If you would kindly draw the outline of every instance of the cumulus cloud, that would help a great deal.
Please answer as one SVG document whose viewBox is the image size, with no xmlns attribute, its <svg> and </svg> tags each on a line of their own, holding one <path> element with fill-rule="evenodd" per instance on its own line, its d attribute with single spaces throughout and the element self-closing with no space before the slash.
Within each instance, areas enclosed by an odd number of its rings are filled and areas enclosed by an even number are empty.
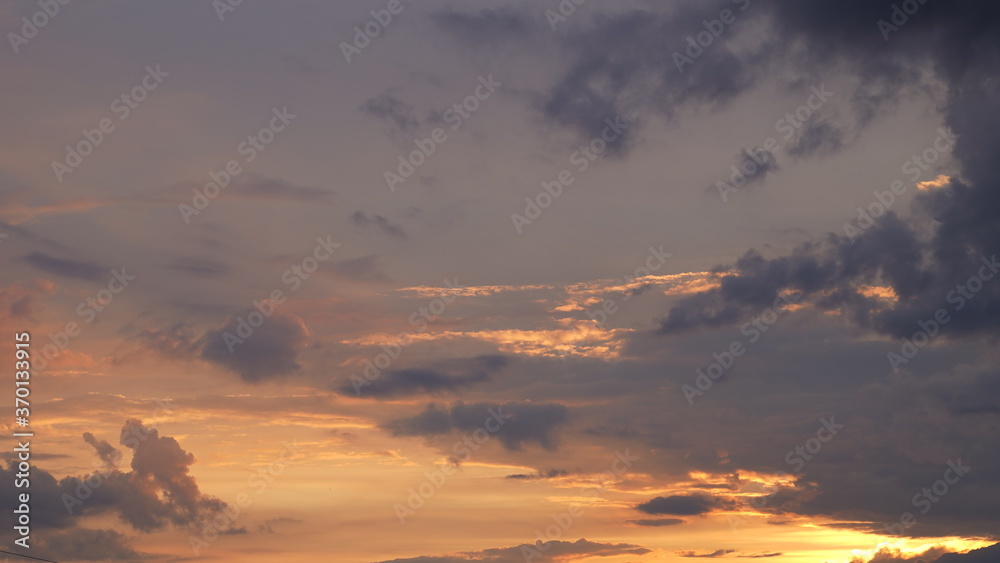
<svg viewBox="0 0 1000 563">
<path fill-rule="evenodd" d="M 131 465 L 132 469 L 130 480 L 138 489 L 148 493 L 159 491 L 164 493 L 162 501 L 152 494 L 166 508 L 163 512 L 172 523 L 179 525 L 195 523 L 220 511 L 226 505 L 222 501 L 202 494 L 189 470 L 195 459 L 193 455 L 183 450 L 174 438 L 160 435 L 156 429 L 145 427 L 139 419 L 128 419 L 122 429 L 120 440 L 122 444 L 133 450 Z M 137 517 L 132 521 L 137 528 L 144 529 L 134 522 L 144 522 L 149 530 L 163 524 L 150 519 L 146 516 L 133 513 Z"/>
<path fill-rule="evenodd" d="M 767 259 L 752 250 L 736 262 L 718 289 L 690 297 L 672 309 L 662 325 L 665 332 L 735 321 L 780 289 L 802 290 L 820 309 L 840 311 L 860 325 L 898 337 L 914 333 L 917 321 L 933 316 L 951 290 L 979 272 L 984 262 L 994 260 L 1000 229 L 991 211 L 1000 201 L 997 179 L 1000 167 L 982 148 L 1000 143 L 1000 85 L 981 80 L 1000 56 L 1000 46 L 989 38 L 1000 21 L 1000 10 L 995 5 L 964 1 L 921 6 L 921 17 L 914 17 L 888 43 L 880 33 L 872 33 L 872 23 L 887 16 L 885 6 L 859 1 L 811 3 L 807 6 L 791 1 L 775 1 L 760 7 L 771 14 L 776 33 L 784 43 L 802 41 L 792 63 L 816 65 L 837 61 L 857 73 L 862 84 L 853 95 L 858 107 L 882 108 L 921 78 L 916 68 L 929 65 L 948 88 L 943 117 L 956 135 L 953 153 L 962 171 L 962 180 L 955 179 L 939 189 L 916 194 L 912 220 L 905 220 L 893 209 L 861 234 L 832 234 L 822 240 L 807 243 L 788 255 Z M 995 332 L 1000 326 L 1000 284 L 988 284 L 949 325 L 948 332 Z M 859 285 L 886 283 L 899 298 L 891 304 L 859 293 Z M 796 150 L 808 152 L 816 149 L 813 137 L 836 140 L 838 136 L 807 131 Z"/>
<path fill-rule="evenodd" d="M 126 561 L 142 559 L 129 545 L 126 536 L 115 530 L 85 528 L 80 526 L 80 519 L 88 516 L 115 515 L 137 532 L 147 533 L 162 530 L 172 526 L 192 530 L 226 509 L 224 501 L 202 493 L 190 471 L 195 456 L 183 450 L 175 438 L 163 436 L 137 419 L 127 419 L 121 430 L 120 443 L 132 452 L 131 469 L 123 472 L 116 467 L 122 453 L 109 443 L 87 432 L 82 439 L 93 447 L 105 466 L 94 473 L 57 479 L 49 472 L 36 466 L 31 467 L 31 493 L 32 525 L 40 531 L 37 554 L 46 558 Z M 16 463 L 13 459 L 7 468 L 0 467 L 0 499 L 8 506 L 14 506 L 19 490 L 14 488 Z M 5 530 L 12 530 L 14 514 L 6 512 L 0 518 Z"/>
</svg>

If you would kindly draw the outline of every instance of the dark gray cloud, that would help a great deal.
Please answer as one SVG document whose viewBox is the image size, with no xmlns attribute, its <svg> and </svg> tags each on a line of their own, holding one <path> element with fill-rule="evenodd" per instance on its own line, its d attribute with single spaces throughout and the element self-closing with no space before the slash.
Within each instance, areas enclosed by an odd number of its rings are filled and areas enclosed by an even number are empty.
<svg viewBox="0 0 1000 563">
<path fill-rule="evenodd" d="M 59 258 L 38 251 L 34 251 L 22 257 L 27 263 L 42 271 L 64 277 L 80 279 L 91 281 L 98 281 L 109 276 L 110 269 L 93 262 Z"/>
<path fill-rule="evenodd" d="M 759 148 L 752 149 L 743 149 L 737 157 L 733 166 L 735 170 L 739 171 L 746 180 L 745 186 L 751 186 L 755 184 L 764 182 L 770 173 L 775 172 L 779 168 L 774 154 Z"/>
<path fill-rule="evenodd" d="M 672 53 L 685 51 L 685 36 L 705 30 L 701 21 L 733 3 L 717 3 L 710 7 L 697 3 L 675 5 L 669 14 L 657 10 L 627 9 L 590 18 L 576 16 L 572 26 L 562 29 L 557 50 L 569 60 L 562 65 L 565 70 L 548 90 L 535 94 L 533 105 L 545 120 L 571 129 L 583 140 L 599 137 L 606 126 L 605 119 L 619 117 L 632 124 L 621 138 L 608 145 L 608 154 L 623 157 L 633 145 L 642 123 L 639 117 L 651 111 L 671 119 L 685 104 L 723 105 L 757 82 L 766 67 L 768 46 L 752 52 L 732 47 L 729 43 L 735 34 L 731 32 L 723 36 L 681 72 Z M 485 11 L 476 15 L 437 20 L 441 28 L 471 47 L 496 49 L 525 35 L 541 36 L 553 33 L 548 25 L 522 17 L 516 18 Z M 737 11 L 739 19 L 733 26 L 743 25 L 748 13 Z"/>
<path fill-rule="evenodd" d="M 168 519 L 177 526 L 199 523 L 207 517 L 219 513 L 226 505 L 221 500 L 202 494 L 189 468 L 195 461 L 194 455 L 183 450 L 173 437 L 159 436 L 158 429 L 146 427 L 139 419 L 128 419 L 121 430 L 120 443 L 133 450 L 131 464 L 130 482 L 147 491 L 159 489 L 163 494 L 154 496 L 169 512 Z M 155 529 L 163 524 L 152 519 L 152 515 L 142 513 L 130 507 L 122 514 L 131 516 L 133 525 L 140 529 Z M 135 524 L 143 521 L 144 526 Z"/>
<path fill-rule="evenodd" d="M 673 354 L 693 355 L 693 361 L 681 368 L 661 368 L 657 382 L 673 388 L 680 412 L 645 430 L 639 425 L 634 439 L 672 450 L 672 455 L 684 457 L 684 466 L 717 474 L 721 471 L 718 451 L 726 451 L 726 467 L 768 473 L 792 471 L 785 455 L 817 432 L 821 412 L 836 413 L 835 420 L 847 427 L 805 466 L 798 482 L 764 499 L 762 510 L 783 519 L 791 515 L 836 519 L 853 530 L 885 535 L 887 525 L 899 522 L 904 512 L 915 514 L 919 524 L 905 531 L 906 536 L 928 538 L 947 536 L 992 537 L 999 524 L 989 505 L 997 498 L 996 489 L 985 476 L 1000 471 L 1000 456 L 978 445 L 995 442 L 997 431 L 991 420 L 1000 405 L 994 355 L 977 350 L 978 342 L 923 350 L 909 373 L 886 377 L 889 367 L 885 354 L 893 345 L 880 338 L 856 343 L 857 330 L 841 319 L 809 312 L 779 321 L 747 354 L 736 360 L 725 382 L 719 381 L 690 408 L 684 400 L 681 383 L 693 383 L 696 368 L 703 369 L 713 353 L 724 349 L 738 331 L 730 329 L 675 334 L 671 339 L 659 339 Z M 922 515 L 912 497 L 942 478 L 950 460 L 960 460 L 974 469 L 947 492 L 947 498 Z M 762 422 L 744 430 L 735 420 L 757 416 Z M 712 496 L 738 500 L 727 490 L 718 490 Z M 742 478 L 737 489 L 745 493 L 755 490 Z"/>
<path fill-rule="evenodd" d="M 31 466 L 31 493 L 32 525 L 42 529 L 52 529 L 67 528 L 73 525 L 73 520 L 63 505 L 61 495 L 64 491 L 71 495 L 75 494 L 71 487 L 61 487 L 59 481 L 49 473 L 36 466 Z M 0 465 L 0 476 L 3 480 L 0 484 L 0 498 L 6 506 L 14 507 L 18 505 L 17 498 L 20 491 L 14 487 L 17 472 L 17 459 L 10 459 L 6 468 Z M 0 521 L 4 526 L 2 533 L 9 534 L 15 524 L 14 514 L 8 509 L 0 517 Z"/>
<path fill-rule="evenodd" d="M 954 149 L 963 177 L 934 192 L 916 194 L 912 220 L 905 222 L 895 210 L 887 212 L 853 241 L 847 236 L 833 233 L 824 240 L 804 245 L 788 256 L 766 259 L 752 250 L 736 262 L 733 275 L 724 275 L 720 289 L 690 297 L 672 309 L 661 326 L 665 332 L 732 322 L 759 306 L 778 289 L 796 289 L 811 297 L 818 308 L 840 311 L 860 325 L 895 336 L 909 336 L 918 330 L 916 322 L 933 317 L 952 290 L 979 272 L 984 260 L 991 260 L 1000 244 L 1000 227 L 990 210 L 1000 207 L 1000 164 L 982 148 L 1000 143 L 1000 85 L 980 80 L 1000 59 L 1000 45 L 993 39 L 1000 20 L 1000 9 L 995 5 L 964 1 L 925 5 L 887 42 L 873 22 L 890 16 L 887 6 L 862 2 L 816 2 L 806 6 L 790 1 L 777 1 L 767 5 L 781 38 L 802 40 L 801 63 L 814 64 L 837 62 L 850 66 L 866 85 L 855 94 L 877 107 L 886 104 L 897 92 L 914 83 L 917 76 L 908 70 L 928 63 L 949 86 L 944 117 L 957 136 Z M 1000 326 L 1000 284 L 985 283 L 982 291 L 956 314 L 946 330 L 949 335 L 975 331 L 995 332 Z M 891 286 L 900 299 L 891 305 L 861 295 L 857 287 L 867 284 Z M 865 78 L 872 73 L 883 76 L 872 85 Z M 879 85 L 878 93 L 867 91 Z"/>
<path fill-rule="evenodd" d="M 431 436 L 449 433 L 454 431 L 468 433 L 484 427 L 487 420 L 495 418 L 495 414 L 509 416 L 493 435 L 498 439 L 507 450 L 517 451 L 528 445 L 533 444 L 547 450 L 554 450 L 556 446 L 555 430 L 569 421 L 568 409 L 563 405 L 556 403 L 511 402 L 500 404 L 483 403 L 469 404 L 457 402 L 450 409 L 432 403 L 418 415 L 389 422 L 383 426 L 397 436 Z"/>
<path fill-rule="evenodd" d="M 719 288 L 686 297 L 673 306 L 661 323 L 661 331 L 666 334 L 702 326 L 716 326 L 748 320 L 772 304 L 779 291 L 794 291 L 820 310 L 837 311 L 860 326 L 898 337 L 911 336 L 920 329 L 918 322 L 933 319 L 937 310 L 943 308 L 950 312 L 949 321 L 941 334 L 948 336 L 980 331 L 995 332 L 1000 326 L 1000 285 L 984 281 L 980 292 L 959 298 L 961 287 L 997 257 L 990 242 L 968 233 L 956 236 L 951 227 L 959 227 L 939 220 L 931 233 L 922 233 L 919 226 L 911 227 L 890 211 L 853 242 L 845 236 L 830 234 L 826 241 L 805 243 L 789 255 L 769 258 L 750 250 L 736 262 L 729 273 L 719 274 Z M 953 194 L 937 193 L 918 197 L 926 215 L 940 218 L 950 212 L 959 220 L 953 197 L 967 194 L 973 189 L 953 181 L 947 189 Z M 864 285 L 884 285 L 892 288 L 899 300 L 887 301 L 863 292 Z M 971 220 L 963 226 L 977 228 Z M 930 246 L 922 244 L 928 236 Z M 986 274 L 993 275 L 987 266 Z"/>
<path fill-rule="evenodd" d="M 471 358 L 447 361 L 430 368 L 411 368 L 388 371 L 359 389 L 364 396 L 375 398 L 391 398 L 424 394 L 456 393 L 475 384 L 488 381 L 508 364 L 508 360 L 505 356 L 490 355 Z M 351 396 L 358 394 L 353 381 L 346 381 L 337 389 L 340 393 Z"/>
<path fill-rule="evenodd" d="M 844 131 L 831 124 L 829 120 L 819 117 L 814 117 L 805 123 L 793 143 L 788 149 L 788 153 L 794 157 L 805 157 L 817 155 L 831 154 L 837 152 L 845 147 Z"/>
<path fill-rule="evenodd" d="M 386 429 L 391 430 L 394 435 L 405 436 L 432 436 L 450 433 L 453 429 L 451 415 L 448 409 L 431 403 L 425 410 L 415 416 L 395 420 L 384 425 Z"/>
<path fill-rule="evenodd" d="M 889 3 L 779 0 L 753 3 L 726 34 L 680 74 L 669 54 L 684 47 L 684 37 L 703 28 L 700 20 L 717 13 L 719 6 L 694 3 L 667 13 L 627 10 L 590 19 L 577 15 L 560 50 L 567 62 L 551 87 L 539 93 L 535 101 L 547 124 L 560 124 L 583 136 L 592 136 L 606 113 L 673 118 L 683 111 L 720 107 L 777 72 L 789 72 L 800 85 L 818 81 L 831 68 L 859 85 L 843 95 L 851 115 L 840 121 L 810 123 L 790 149 L 791 156 L 825 156 L 858 138 L 862 129 L 896 109 L 900 101 L 922 90 L 928 77 L 945 85 L 941 109 L 947 125 L 959 136 L 952 154 L 959 164 L 957 179 L 941 189 L 912 196 L 912 208 L 898 200 L 893 209 L 852 242 L 839 232 L 799 246 L 788 253 L 748 251 L 731 266 L 718 268 L 720 288 L 681 299 L 662 319 L 661 332 L 686 342 L 698 336 L 691 329 L 727 327 L 751 320 L 772 304 L 778 291 L 797 291 L 812 309 L 886 335 L 909 337 L 946 302 L 947 293 L 970 278 L 1000 247 L 1000 225 L 994 213 L 1000 206 L 1000 166 L 990 147 L 1000 146 L 1000 86 L 992 79 L 1000 59 L 997 39 L 1000 7 L 980 2 L 928 3 L 886 42 L 875 23 L 892 15 Z M 979 471 L 996 474 L 999 460 L 974 445 L 997 440 L 985 421 L 999 411 L 988 378 L 955 373 L 962 356 L 933 359 L 925 349 L 926 369 L 915 370 L 922 379 L 949 372 L 931 387 L 883 384 L 885 351 L 868 342 L 827 352 L 827 342 L 763 342 L 753 353 L 768 357 L 768 365 L 741 359 L 732 374 L 757 376 L 758 386 L 776 394 L 775 400 L 759 396 L 745 415 L 771 408 L 779 411 L 803 397 L 860 397 L 865 438 L 852 441 L 840 455 L 808 466 L 809 478 L 774 496 L 774 511 L 872 522 L 866 529 L 881 534 L 883 524 L 910 508 L 911 496 L 939 478 L 942 464 L 962 446 L 976 452 Z M 996 502 L 997 489 L 970 476 L 912 530 L 921 536 L 996 534 L 996 517 L 985 498 Z M 946 339 L 982 335 L 991 340 L 1000 326 L 1000 283 L 989 282 L 942 331 Z M 782 469 L 780 447 L 771 452 L 777 464 L 745 451 L 736 466 L 772 470 Z M 708 470 L 718 470 L 718 457 L 709 452 L 684 458 Z M 881 300 L 862 290 L 864 286 L 890 286 L 899 300 Z M 760 41 L 736 45 L 743 23 L 758 27 Z M 669 426 L 649 440 L 666 447 L 683 435 Z M 854 217 L 851 210 L 875 200 L 871 198 L 845 207 L 844 220 Z M 778 352 L 795 356 L 797 369 L 776 358 Z M 795 313 L 798 329 L 817 316 Z M 922 457 L 930 441 L 941 459 Z M 929 438 L 913 444 L 914 427 Z M 786 370 L 798 377 L 770 381 Z M 817 364 L 834 362 L 839 369 L 818 369 Z M 887 185 L 872 185 L 867 192 L 887 190 Z M 714 440 L 731 429 L 717 428 Z M 753 438 L 754 449 L 761 450 L 761 439 Z"/>
<path fill-rule="evenodd" d="M 651 109 L 671 119 L 681 105 L 704 103 L 710 105 L 724 104 L 753 84 L 760 75 L 760 68 L 746 63 L 745 56 L 722 45 L 715 45 L 681 73 L 671 53 L 684 50 L 684 36 L 701 30 L 700 20 L 713 11 L 701 6 L 682 5 L 669 17 L 657 12 L 630 11 L 595 19 L 591 25 L 572 30 L 565 45 L 572 58 L 567 70 L 554 87 L 540 96 L 538 106 L 543 116 L 551 121 L 574 129 L 587 138 L 597 137 L 603 128 L 603 118 L 617 116 L 630 117 L 635 124 L 623 141 L 611 145 L 611 154 L 623 155 L 631 148 L 636 131 L 641 124 L 637 116 Z"/>
<path fill-rule="evenodd" d="M 753 87 L 779 67 L 795 69 L 799 86 L 803 78 L 816 76 L 816 69 L 844 64 L 856 73 L 861 81 L 849 98 L 856 128 L 863 128 L 908 92 L 921 88 L 922 69 L 928 62 L 951 81 L 992 57 L 993 44 L 981 50 L 978 45 L 988 41 L 997 15 L 996 7 L 969 0 L 938 6 L 924 6 L 887 42 L 875 22 L 891 17 L 891 6 L 857 0 L 844 3 L 824 0 L 803 6 L 791 0 L 764 2 L 737 2 L 685 3 L 668 10 L 626 8 L 596 17 L 574 16 L 573 25 L 563 30 L 556 50 L 566 56 L 565 70 L 550 89 L 537 94 L 534 104 L 547 121 L 575 130 L 586 139 L 600 135 L 604 118 L 620 115 L 641 126 L 639 116 L 652 113 L 671 119 L 683 108 L 693 106 L 720 107 Z M 488 10 L 470 14 L 453 14 L 434 17 L 440 28 L 472 48 L 496 49 L 515 40 L 552 35 L 547 25 L 526 16 Z M 841 149 L 844 131 L 822 120 L 809 125 L 792 149 L 798 157 Z M 678 64 L 675 53 L 685 54 L 686 38 L 705 30 L 703 21 L 717 16 L 722 8 L 732 9 L 737 19 L 689 64 Z M 619 142 L 610 145 L 611 154 L 624 154 L 633 144 L 636 126 Z M 766 30 L 752 41 L 745 40 L 749 30 Z"/>
<path fill-rule="evenodd" d="M 138 532 L 155 532 L 171 526 L 193 530 L 221 513 L 227 506 L 223 501 L 202 493 L 190 471 L 195 456 L 183 450 L 174 438 L 163 436 L 137 419 L 127 419 L 121 430 L 120 443 L 132 451 L 131 471 L 124 472 L 114 467 L 122 454 L 107 442 L 85 432 L 84 441 L 94 447 L 105 466 L 101 471 L 79 477 L 71 476 L 58 480 L 49 472 L 36 466 L 31 466 L 31 521 L 39 539 L 33 543 L 32 555 L 59 560 L 131 561 L 142 559 L 128 544 L 125 536 L 114 530 L 80 528 L 80 518 L 113 514 Z M 0 499 L 8 506 L 14 506 L 18 490 L 14 488 L 16 463 L 12 460 L 7 468 L 0 467 Z M 5 530 L 12 530 L 14 514 L 8 511 L 0 517 Z"/>
<path fill-rule="evenodd" d="M 685 523 L 685 520 L 676 518 L 661 518 L 659 519 L 646 519 L 630 520 L 629 522 L 640 526 L 651 527 L 658 527 L 680 525 Z"/>
<path fill-rule="evenodd" d="M 230 319 L 224 327 L 208 331 L 201 339 L 201 358 L 219 365 L 239 375 L 247 383 L 257 383 L 298 372 L 300 366 L 297 361 L 298 354 L 304 349 L 309 338 L 309 331 L 299 317 L 290 314 L 275 312 L 256 328 L 249 326 L 249 320 L 261 315 L 255 309 L 248 309 Z"/>
<path fill-rule="evenodd" d="M 729 506 L 730 502 L 703 494 L 692 494 L 690 495 L 673 495 L 665 497 L 656 497 L 635 507 L 639 511 L 649 514 L 661 514 L 681 516 L 689 516 L 705 514 L 715 509 Z"/>
<path fill-rule="evenodd" d="M 379 215 L 369 215 L 363 211 L 359 210 L 350 215 L 351 222 L 363 228 L 373 226 L 385 234 L 393 238 L 406 239 L 408 236 L 404 229 L 399 225 L 392 222 L 386 217 Z"/>
<path fill-rule="evenodd" d="M 951 553 L 942 555 L 935 563 L 991 563 L 1000 560 L 1000 544 L 996 544 L 991 546 L 971 551 L 964 554 Z"/>
<path fill-rule="evenodd" d="M 727 34 L 682 74 L 675 69 L 669 53 L 684 47 L 683 37 L 702 28 L 700 20 L 714 15 L 719 5 L 692 2 L 667 14 L 652 10 L 601 14 L 590 4 L 556 35 L 528 18 L 514 16 L 512 24 L 491 12 L 442 23 L 468 42 L 494 49 L 537 31 L 568 38 L 564 48 L 552 49 L 568 62 L 553 73 L 540 64 L 538 75 L 553 83 L 538 93 L 535 106 L 547 119 L 542 125 L 561 124 L 584 136 L 593 134 L 607 112 L 658 119 L 723 104 L 767 77 L 789 74 L 806 83 L 818 72 L 836 73 L 862 85 L 843 95 L 854 105 L 853 125 L 875 122 L 916 86 L 920 72 L 931 82 L 945 84 L 946 96 L 939 107 L 961 138 L 954 152 L 961 164 L 961 180 L 919 197 L 912 216 L 899 201 L 893 213 L 852 244 L 841 236 L 821 239 L 789 252 L 747 252 L 734 266 L 735 275 L 720 271 L 721 288 L 682 301 L 664 318 L 662 347 L 695 341 L 690 329 L 740 323 L 760 313 L 779 290 L 796 290 L 836 324 L 842 319 L 886 334 L 907 336 L 917 318 L 941 305 L 945 292 L 982 253 L 997 249 L 997 167 L 996 8 L 984 2 L 930 2 L 887 42 L 874 23 L 890 15 L 890 3 L 756 1 Z M 674 458 L 661 464 L 651 458 L 643 470 L 667 472 L 697 466 L 720 470 L 716 442 L 727 442 L 727 468 L 783 469 L 781 455 L 801 439 L 785 429 L 831 402 L 857 404 L 856 433 L 827 447 L 807 469 L 809 478 L 773 498 L 775 512 L 863 519 L 879 532 L 880 522 L 909 508 L 912 494 L 934 481 L 948 455 L 941 445 L 969 446 L 976 471 L 927 516 L 913 533 L 995 533 L 997 489 L 988 477 L 997 474 L 997 457 L 988 450 L 996 441 L 997 373 L 969 374 L 968 361 L 981 358 L 922 351 L 927 367 L 907 375 L 912 381 L 884 381 L 883 354 L 871 352 L 885 340 L 868 338 L 850 348 L 816 330 L 812 342 L 789 335 L 815 317 L 809 310 L 797 315 L 782 342 L 764 341 L 736 365 L 734 372 L 754 384 L 737 388 L 747 394 L 733 399 L 733 380 L 712 390 L 718 409 L 707 402 L 676 417 L 669 406 L 646 412 L 640 408 L 647 395 L 668 402 L 675 371 L 693 375 L 687 365 L 658 370 L 655 387 L 637 385 L 644 366 L 623 362 L 591 370 L 568 359 L 573 379 L 540 369 L 531 387 L 521 390 L 534 401 L 608 398 L 586 424 L 596 430 L 579 439 L 610 442 L 620 437 L 647 441 Z M 989 347 L 998 314 L 993 289 L 978 294 L 946 330 L 987 335 L 984 343 L 969 337 L 968 343 Z M 856 132 L 837 121 L 837 133 L 813 121 L 789 151 L 792 156 L 820 156 L 856 138 Z M 418 434 L 456 433 L 452 408 L 437 408 L 410 426 Z M 865 295 L 860 286 L 889 284 L 901 299 L 891 304 Z M 746 23 L 757 25 L 762 44 L 736 48 Z M 742 420 L 754 420 L 746 448 L 731 447 Z M 447 388 L 437 372 L 412 379 Z M 699 362 L 710 356 L 689 350 L 670 348 Z M 169 350 L 170 333 L 148 339 Z M 721 148 L 722 162 L 740 146 Z M 26 315 L 32 309 L 26 301 L 17 309 Z M 600 368 L 615 378 L 593 375 Z M 80 256 L 49 249 L 57 256 Z M 779 391 L 768 398 L 760 390 Z"/>
</svg>

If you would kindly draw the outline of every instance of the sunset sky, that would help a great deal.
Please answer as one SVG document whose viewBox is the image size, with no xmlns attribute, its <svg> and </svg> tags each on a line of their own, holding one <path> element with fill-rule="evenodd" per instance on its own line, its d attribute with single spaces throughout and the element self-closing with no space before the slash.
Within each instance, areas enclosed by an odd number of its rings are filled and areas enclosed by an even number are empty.
<svg viewBox="0 0 1000 563">
<path fill-rule="evenodd" d="M 0 317 L 5 361 L 2 551 L 60 562 L 630 563 L 763 559 L 777 563 L 995 563 L 1000 560 L 1000 350 L 1000 157 L 1000 4 L 983 0 L 497 0 L 245 1 L 2 0 L 0 175 Z M 30 334 L 30 425 L 18 425 L 15 414 L 16 334 Z M 18 432 L 30 431 L 30 487 L 18 485 Z M 17 529 L 22 493 L 30 493 L 30 539 Z"/>
</svg>

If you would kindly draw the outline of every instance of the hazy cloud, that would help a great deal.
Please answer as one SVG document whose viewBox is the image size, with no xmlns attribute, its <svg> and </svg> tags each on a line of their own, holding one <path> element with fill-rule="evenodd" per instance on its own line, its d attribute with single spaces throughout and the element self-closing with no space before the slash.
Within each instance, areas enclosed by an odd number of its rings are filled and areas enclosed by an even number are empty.
<svg viewBox="0 0 1000 563">
<path fill-rule="evenodd" d="M 107 277 L 110 269 L 93 262 L 59 258 L 37 251 L 33 251 L 22 258 L 29 264 L 42 271 L 64 277 L 80 279 L 91 281 L 98 281 Z"/>
</svg>

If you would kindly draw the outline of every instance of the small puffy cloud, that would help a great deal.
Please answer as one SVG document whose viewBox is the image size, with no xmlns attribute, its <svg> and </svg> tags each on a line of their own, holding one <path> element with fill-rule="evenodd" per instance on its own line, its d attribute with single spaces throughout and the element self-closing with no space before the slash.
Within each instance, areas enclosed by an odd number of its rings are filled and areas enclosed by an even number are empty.
<svg viewBox="0 0 1000 563">
<path fill-rule="evenodd" d="M 203 359 L 221 366 L 237 374 L 247 383 L 258 383 L 294 373 L 300 368 L 296 358 L 306 345 L 309 338 L 309 332 L 303 321 L 295 315 L 275 312 L 256 328 L 250 327 L 248 319 L 252 313 L 261 314 L 253 308 L 234 316 L 224 327 L 208 331 L 202 338 L 203 347 L 201 353 Z"/>
</svg>

